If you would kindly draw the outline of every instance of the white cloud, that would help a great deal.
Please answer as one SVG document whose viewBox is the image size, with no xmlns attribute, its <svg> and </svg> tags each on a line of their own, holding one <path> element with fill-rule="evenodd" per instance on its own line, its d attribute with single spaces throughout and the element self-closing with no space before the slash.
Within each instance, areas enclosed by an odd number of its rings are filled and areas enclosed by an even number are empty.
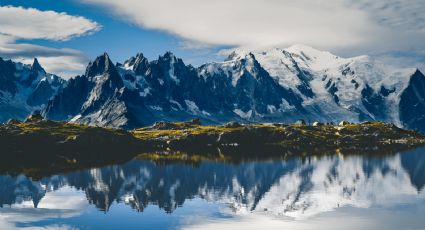
<svg viewBox="0 0 425 230">
<path fill-rule="evenodd" d="M 85 54 L 78 50 L 63 48 L 61 49 L 57 48 L 53 48 L 24 43 L 17 43 L 12 39 L 3 39 L 0 35 L 0 57 L 7 59 L 12 59 L 23 63 L 30 64 L 33 62 L 33 58 L 37 57 L 40 63 L 47 72 L 56 74 L 62 77 L 69 78 L 83 73 L 85 67 L 89 61 Z"/>
<path fill-rule="evenodd" d="M 163 30 L 182 37 L 187 40 L 216 45 L 229 45 L 250 47 L 288 46 L 296 43 L 300 43 L 326 49 L 368 49 L 372 46 L 378 49 L 388 49 L 397 45 L 404 48 L 408 46 L 418 45 L 423 47 L 425 17 L 423 0 L 414 0 L 407 2 L 399 0 L 379 1 L 329 0 L 310 1 L 306 0 L 221 0 L 211 1 L 189 0 L 123 0 L 119 1 L 97 0 L 83 0 L 89 3 L 102 5 L 127 20 L 142 27 Z"/>
<path fill-rule="evenodd" d="M 302 0 L 298 1 L 276 0 L 261 1 L 257 0 L 224 0 L 210 1 L 188 0 L 177 1 L 169 0 L 154 1 L 148 0 L 125 0 L 121 1 L 85 0 L 86 2 L 97 3 L 107 6 L 116 13 L 141 26 L 149 28 L 165 30 L 189 40 L 218 45 L 255 46 L 267 46 L 297 43 L 304 43 L 312 45 L 339 44 L 359 44 L 364 38 L 355 35 L 361 33 L 368 33 L 370 28 L 366 26 L 368 22 L 365 18 L 364 13 L 358 10 L 344 8 L 341 1 L 312 1 Z"/>
<path fill-rule="evenodd" d="M 6 35 L 17 38 L 30 39 L 68 40 L 69 38 L 85 35 L 100 30 L 101 26 L 95 22 L 80 16 L 72 16 L 65 13 L 60 13 L 53 11 L 41 11 L 37 9 L 8 6 L 0 7 L 0 33 Z"/>
<path fill-rule="evenodd" d="M 83 74 L 83 72 L 86 67 L 89 60 L 83 53 L 78 52 L 73 56 L 56 56 L 38 57 L 38 61 L 42 66 L 48 73 L 53 73 L 61 77 L 67 79 L 79 75 Z M 32 58 L 15 58 L 16 60 L 26 64 L 32 64 L 33 60 Z M 73 51 L 75 50 L 70 50 Z"/>
<path fill-rule="evenodd" d="M 83 74 L 86 67 L 90 60 L 85 56 L 64 56 L 60 57 L 44 57 L 38 58 L 39 62 L 43 65 L 47 72 L 54 73 L 64 78 L 70 78 L 79 75 Z"/>
<path fill-rule="evenodd" d="M 101 27 L 98 23 L 80 16 L 72 16 L 65 13 L 60 13 L 52 11 L 41 11 L 37 9 L 7 6 L 2 6 L 0 9 L 0 57 L 8 59 L 13 59 L 27 63 L 31 63 L 33 58 L 37 57 L 42 65 L 47 71 L 66 78 L 74 76 L 82 73 L 89 59 L 80 51 L 72 49 L 62 48 L 54 48 L 18 42 L 18 39 L 25 39 L 29 40 L 34 39 L 55 40 L 59 41 L 68 40 L 77 37 L 91 34 L 101 29 Z"/>
</svg>

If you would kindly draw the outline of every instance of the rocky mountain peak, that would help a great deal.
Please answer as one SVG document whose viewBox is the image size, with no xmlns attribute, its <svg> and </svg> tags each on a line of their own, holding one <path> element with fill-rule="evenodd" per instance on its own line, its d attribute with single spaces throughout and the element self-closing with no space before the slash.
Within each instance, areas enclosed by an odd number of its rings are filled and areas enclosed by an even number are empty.
<svg viewBox="0 0 425 230">
<path fill-rule="evenodd" d="M 225 60 L 226 61 L 230 61 L 236 58 L 238 55 L 236 51 L 232 51 L 227 57 Z"/>
<path fill-rule="evenodd" d="M 98 75 L 100 75 L 113 71 L 117 72 L 114 65 L 110 59 L 108 54 L 105 52 L 104 54 L 99 56 L 92 62 L 90 62 L 86 70 L 86 76 L 90 77 L 94 77 Z"/>
<path fill-rule="evenodd" d="M 176 56 L 172 53 L 173 52 L 168 51 L 164 54 L 165 55 L 159 56 L 158 61 L 160 63 L 167 63 L 176 62 L 177 60 Z"/>
<path fill-rule="evenodd" d="M 34 72 L 45 72 L 43 73 L 47 72 L 42 67 L 39 62 L 37 58 L 34 58 L 33 62 L 31 66 L 31 70 Z"/>
<path fill-rule="evenodd" d="M 135 58 L 133 66 L 133 71 L 134 71 L 136 75 L 141 75 L 145 74 L 145 73 L 149 67 L 149 62 L 147 58 L 141 53 L 138 53 Z"/>
</svg>

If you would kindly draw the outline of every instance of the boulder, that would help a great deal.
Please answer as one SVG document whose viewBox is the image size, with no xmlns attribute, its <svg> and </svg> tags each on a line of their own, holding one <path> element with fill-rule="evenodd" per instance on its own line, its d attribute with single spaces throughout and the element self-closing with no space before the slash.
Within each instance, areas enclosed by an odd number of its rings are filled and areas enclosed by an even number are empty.
<svg viewBox="0 0 425 230">
<path fill-rule="evenodd" d="M 315 122 L 314 122 L 312 126 L 316 127 L 321 126 L 324 124 L 322 123 L 321 123 L 317 121 Z"/>
<path fill-rule="evenodd" d="M 294 123 L 300 125 L 305 125 L 306 123 L 307 122 L 303 119 L 299 119 Z"/>
<path fill-rule="evenodd" d="M 233 122 L 229 122 L 225 124 L 224 125 L 225 128 L 237 128 L 242 127 L 244 126 L 239 123 L 235 121 L 231 121 Z"/>
<path fill-rule="evenodd" d="M 40 111 L 36 111 L 32 113 L 25 121 L 26 122 L 39 122 L 43 120 L 44 120 L 44 118 L 41 114 Z"/>
<path fill-rule="evenodd" d="M 155 122 L 151 127 L 151 129 L 158 130 L 166 130 L 175 129 L 177 127 L 174 123 L 162 121 L 158 121 L 160 122 Z"/>
<path fill-rule="evenodd" d="M 22 123 L 20 120 L 15 119 L 11 119 L 7 121 L 7 124 L 10 125 L 18 125 Z"/>
<path fill-rule="evenodd" d="M 202 125 L 201 120 L 199 118 L 195 118 L 190 121 L 188 123 L 192 125 Z"/>
<path fill-rule="evenodd" d="M 340 122 L 339 125 L 340 126 L 345 126 L 350 124 L 351 123 L 345 120 L 344 120 Z"/>
</svg>

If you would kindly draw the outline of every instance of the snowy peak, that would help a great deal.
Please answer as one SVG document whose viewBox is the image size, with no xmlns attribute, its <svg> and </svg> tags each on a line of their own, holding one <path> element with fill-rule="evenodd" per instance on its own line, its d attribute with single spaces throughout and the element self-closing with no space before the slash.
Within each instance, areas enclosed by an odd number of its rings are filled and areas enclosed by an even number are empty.
<svg viewBox="0 0 425 230">
<path fill-rule="evenodd" d="M 284 50 L 292 54 L 296 55 L 301 56 L 307 60 L 318 59 L 336 59 L 341 58 L 329 52 L 316 49 L 309 46 L 297 44 L 292 46 L 285 49 Z"/>
<path fill-rule="evenodd" d="M 149 62 L 147 58 L 141 53 L 137 53 L 137 54 L 134 58 L 134 56 L 124 62 L 123 68 L 126 70 L 128 70 L 132 71 L 137 75 L 144 75 L 147 70 L 148 70 L 149 66 Z"/>
</svg>

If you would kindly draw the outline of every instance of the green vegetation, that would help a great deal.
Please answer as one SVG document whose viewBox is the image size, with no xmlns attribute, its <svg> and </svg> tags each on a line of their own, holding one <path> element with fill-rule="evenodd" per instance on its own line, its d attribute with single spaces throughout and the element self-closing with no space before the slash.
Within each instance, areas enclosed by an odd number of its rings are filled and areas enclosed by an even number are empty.
<svg viewBox="0 0 425 230">
<path fill-rule="evenodd" d="M 261 159 L 318 156 L 333 154 L 371 154 L 375 155 L 393 153 L 425 145 L 425 137 L 417 132 L 401 129 L 393 125 L 380 122 L 367 122 L 358 124 L 328 125 L 317 123 L 313 126 L 302 124 L 258 124 L 242 125 L 234 122 L 219 126 L 202 126 L 199 121 L 180 122 L 176 123 L 159 122 L 151 126 L 129 131 L 89 126 L 78 124 L 43 120 L 39 118 L 29 118 L 26 122 L 12 121 L 7 124 L 0 125 L 0 143 L 3 162 L 0 162 L 0 169 L 9 172 L 24 172 L 33 175 L 44 175 L 54 171 L 65 171 L 117 163 L 126 161 L 134 158 L 161 161 L 199 162 L 205 160 L 215 160 L 233 162 L 238 162 L 248 159 Z"/>
<path fill-rule="evenodd" d="M 170 123 L 172 128 L 168 129 L 158 129 L 154 126 L 137 129 L 130 132 L 136 137 L 140 139 L 161 142 L 168 147 L 174 147 L 188 144 L 197 146 L 201 145 L 210 146 L 237 145 L 281 145 L 285 146 L 292 145 L 302 146 L 309 145 L 343 147 L 379 145 L 397 144 L 414 145 L 421 145 L 425 143 L 424 136 L 413 131 L 405 130 L 399 128 L 391 124 L 387 124 L 382 122 L 368 122 L 357 124 L 348 124 L 343 126 L 327 125 L 310 126 L 308 125 L 266 124 L 241 125 L 236 127 L 191 125 L 189 121 L 188 123 Z"/>
</svg>

